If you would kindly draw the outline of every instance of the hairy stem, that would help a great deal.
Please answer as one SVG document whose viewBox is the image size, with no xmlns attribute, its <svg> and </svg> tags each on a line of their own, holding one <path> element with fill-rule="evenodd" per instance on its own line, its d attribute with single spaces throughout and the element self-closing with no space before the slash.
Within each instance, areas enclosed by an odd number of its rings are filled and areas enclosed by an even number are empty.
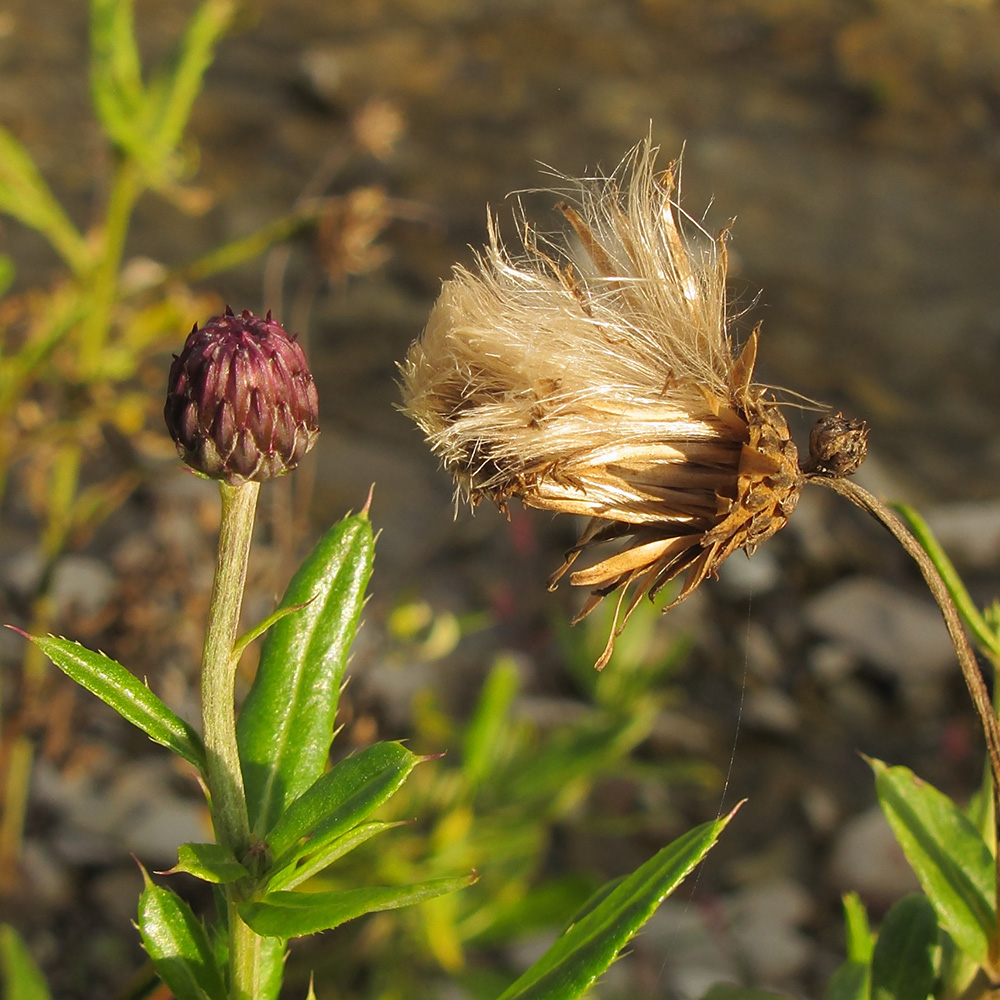
<svg viewBox="0 0 1000 1000">
<path fill-rule="evenodd" d="M 236 663 L 232 652 L 237 636 L 259 485 L 253 481 L 235 487 L 221 481 L 222 517 L 217 562 L 203 652 L 201 693 L 204 740 L 207 760 L 208 782 L 217 837 L 239 857 L 248 849 L 250 838 L 245 794 L 236 738 L 234 692 Z"/>
<path fill-rule="evenodd" d="M 258 1000 L 261 981 L 261 948 L 263 941 L 239 916 L 235 900 L 231 891 L 228 894 L 228 906 L 230 993 L 231 1000 Z"/>
<path fill-rule="evenodd" d="M 245 791 L 236 735 L 234 690 L 238 653 L 234 648 L 237 640 L 248 561 L 260 483 L 249 482 L 235 487 L 221 481 L 222 516 L 216 567 L 203 652 L 201 696 L 208 785 L 212 802 L 212 815 L 218 841 L 231 849 L 236 857 L 242 860 L 251 844 Z M 233 1000 L 255 1000 L 258 994 L 261 939 L 239 918 L 235 886 L 226 887 L 229 948 L 230 996 Z"/>
</svg>

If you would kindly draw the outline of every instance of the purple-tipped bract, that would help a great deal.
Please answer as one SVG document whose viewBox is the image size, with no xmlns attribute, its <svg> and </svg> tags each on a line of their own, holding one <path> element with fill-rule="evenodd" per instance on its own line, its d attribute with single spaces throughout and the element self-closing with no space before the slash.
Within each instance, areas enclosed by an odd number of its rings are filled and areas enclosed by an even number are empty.
<svg viewBox="0 0 1000 1000">
<path fill-rule="evenodd" d="M 236 485 L 248 481 L 263 481 L 290 472 L 313 446 L 318 436 L 318 395 L 302 346 L 269 316 L 258 317 L 245 310 L 237 317 L 228 307 L 225 314 L 212 319 L 199 329 L 196 325 L 171 366 L 164 417 L 182 460 L 197 472 Z"/>
</svg>

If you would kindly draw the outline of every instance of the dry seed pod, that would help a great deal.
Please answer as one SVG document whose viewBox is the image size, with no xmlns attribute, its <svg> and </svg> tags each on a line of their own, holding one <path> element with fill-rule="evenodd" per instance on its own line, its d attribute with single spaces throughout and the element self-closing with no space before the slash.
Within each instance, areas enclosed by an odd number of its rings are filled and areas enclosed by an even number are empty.
<svg viewBox="0 0 1000 1000">
<path fill-rule="evenodd" d="M 514 256 L 501 244 L 494 224 L 475 273 L 459 267 L 445 284 L 421 338 L 413 344 L 402 367 L 405 410 L 426 434 L 429 444 L 473 505 L 486 496 L 502 510 L 512 495 L 531 507 L 588 515 L 590 519 L 551 582 L 553 586 L 583 553 L 613 542 L 616 550 L 569 574 L 571 584 L 591 589 L 577 622 L 610 593 L 619 591 L 617 624 L 597 667 L 606 664 L 615 638 L 639 600 L 684 573 L 676 603 L 686 597 L 736 549 L 751 550 L 783 526 L 797 501 L 802 480 L 785 419 L 774 401 L 753 379 L 758 331 L 736 352 L 727 327 L 725 233 L 714 239 L 699 231 L 692 239 L 681 229 L 672 169 L 658 175 L 654 168 L 656 150 L 647 142 L 635 148 L 612 177 L 580 181 L 577 206 L 561 204 L 571 235 L 540 250 L 536 234 L 526 226 L 523 252 Z"/>
</svg>

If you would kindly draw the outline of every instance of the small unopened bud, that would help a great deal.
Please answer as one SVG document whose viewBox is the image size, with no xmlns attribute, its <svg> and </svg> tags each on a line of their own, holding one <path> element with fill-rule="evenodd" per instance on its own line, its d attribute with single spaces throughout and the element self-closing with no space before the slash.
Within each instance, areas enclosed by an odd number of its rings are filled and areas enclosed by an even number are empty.
<svg viewBox="0 0 1000 1000">
<path fill-rule="evenodd" d="M 236 317 L 228 307 L 225 314 L 212 319 L 200 329 L 196 325 L 171 366 L 164 417 L 182 460 L 197 472 L 236 485 L 246 481 L 262 481 L 290 472 L 313 446 L 318 436 L 318 395 L 301 345 L 267 314 L 266 318 L 256 317 L 246 310 Z"/>
<path fill-rule="evenodd" d="M 835 415 L 828 414 L 820 418 L 812 429 L 809 440 L 810 452 L 809 459 L 803 463 L 803 472 L 819 472 L 838 477 L 850 476 L 861 466 L 867 454 L 867 440 L 868 430 L 864 420 L 848 419 L 839 413 Z"/>
</svg>

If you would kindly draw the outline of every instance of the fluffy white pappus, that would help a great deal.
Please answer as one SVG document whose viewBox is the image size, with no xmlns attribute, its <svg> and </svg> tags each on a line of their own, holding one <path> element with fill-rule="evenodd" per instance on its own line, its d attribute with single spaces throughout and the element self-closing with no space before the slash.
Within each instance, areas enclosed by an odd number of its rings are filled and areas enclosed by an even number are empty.
<svg viewBox="0 0 1000 1000">
<path fill-rule="evenodd" d="M 545 478 L 559 495 L 558 483 L 587 480 L 587 470 L 630 461 L 638 451 L 643 463 L 685 463 L 698 455 L 697 441 L 709 444 L 702 457 L 717 458 L 720 435 L 737 446 L 732 431 L 746 426 L 727 404 L 735 361 L 726 326 L 726 256 L 723 241 L 699 231 L 696 240 L 685 239 L 678 226 L 672 170 L 658 176 L 654 167 L 656 151 L 648 142 L 636 147 L 611 177 L 579 182 L 578 206 L 560 205 L 572 228 L 564 244 L 549 240 L 543 249 L 535 232 L 525 227 L 523 252 L 514 257 L 500 241 L 493 219 L 489 221 L 490 242 L 475 274 L 459 266 L 444 287 L 421 338 L 413 345 L 403 366 L 405 407 L 427 435 L 432 448 L 473 501 L 485 494 L 499 501 Z M 615 497 L 592 482 L 580 510 L 594 514 L 620 509 Z M 663 516 L 641 502 L 627 513 L 639 520 Z M 677 485 L 691 485 L 715 464 L 710 461 L 704 473 L 689 471 Z M 545 495 L 524 498 L 536 506 L 549 506 Z"/>
<path fill-rule="evenodd" d="M 628 609 L 684 570 L 688 572 L 678 600 L 693 590 L 737 547 L 751 548 L 781 527 L 796 502 L 801 477 L 795 451 L 779 408 L 752 379 L 758 332 L 736 354 L 727 327 L 725 233 L 714 239 L 681 212 L 675 200 L 674 169 L 655 172 L 656 149 L 647 141 L 634 148 L 612 176 L 576 181 L 574 202 L 557 205 L 569 223 L 565 235 L 543 239 L 525 223 L 520 252 L 513 254 L 501 243 L 494 220 L 488 220 L 489 240 L 474 272 L 458 266 L 443 288 L 421 337 L 412 345 L 402 366 L 405 411 L 416 421 L 462 493 L 474 504 L 486 496 L 503 509 L 511 495 L 536 508 L 590 515 L 590 521 L 554 579 L 565 573 L 581 551 L 617 541 L 619 551 L 569 576 L 572 584 L 594 588 L 580 618 L 612 590 L 634 590 Z"/>
</svg>

